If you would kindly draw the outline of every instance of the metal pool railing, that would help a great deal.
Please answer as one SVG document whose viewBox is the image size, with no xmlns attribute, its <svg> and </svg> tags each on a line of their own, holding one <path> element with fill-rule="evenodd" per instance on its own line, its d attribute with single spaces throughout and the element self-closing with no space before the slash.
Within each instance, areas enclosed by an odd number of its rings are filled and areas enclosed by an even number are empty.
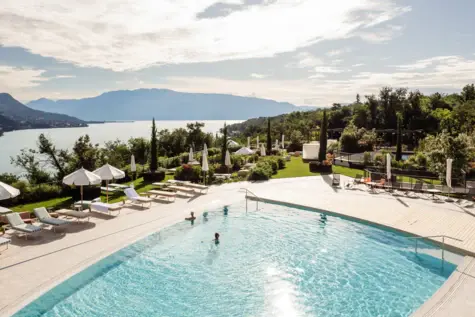
<svg viewBox="0 0 475 317">
<path fill-rule="evenodd" d="M 434 236 L 414 237 L 409 237 L 409 239 L 414 239 L 415 241 L 415 252 L 417 255 L 418 241 L 420 239 L 425 239 L 438 238 L 442 238 L 441 254 L 442 262 L 442 267 L 444 266 L 445 258 L 444 254 L 445 250 L 445 238 L 460 242 L 462 242 L 464 241 L 453 237 L 452 237 L 445 235 L 434 235 Z"/>
<path fill-rule="evenodd" d="M 259 207 L 259 201 L 263 202 L 256 194 L 246 188 L 241 188 L 240 190 L 245 192 L 246 208 L 246 213 L 248 210 L 248 200 L 249 194 L 255 198 L 256 202 L 256 211 L 258 211 Z"/>
</svg>

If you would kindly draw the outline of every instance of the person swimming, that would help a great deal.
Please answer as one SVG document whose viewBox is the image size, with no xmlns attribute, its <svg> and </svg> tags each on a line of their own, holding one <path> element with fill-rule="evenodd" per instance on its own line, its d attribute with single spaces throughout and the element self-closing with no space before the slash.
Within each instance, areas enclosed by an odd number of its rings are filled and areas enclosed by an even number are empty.
<svg viewBox="0 0 475 317">
<path fill-rule="evenodd" d="M 192 210 L 190 213 L 190 217 L 186 217 L 185 220 L 193 221 L 197 218 L 194 216 L 194 212 Z"/>
<path fill-rule="evenodd" d="M 217 246 L 220 242 L 219 240 L 220 234 L 216 232 L 215 235 L 215 239 L 213 240 Z"/>
<path fill-rule="evenodd" d="M 204 221 L 208 221 L 208 212 L 207 211 L 203 213 L 203 219 Z"/>
<path fill-rule="evenodd" d="M 228 206 L 224 206 L 223 210 L 224 214 L 224 215 L 228 215 Z"/>
</svg>

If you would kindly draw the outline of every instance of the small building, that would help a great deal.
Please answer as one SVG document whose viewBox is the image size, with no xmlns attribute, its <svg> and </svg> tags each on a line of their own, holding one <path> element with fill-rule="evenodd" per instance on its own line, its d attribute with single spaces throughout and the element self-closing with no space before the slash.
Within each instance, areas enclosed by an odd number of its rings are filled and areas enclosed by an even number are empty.
<svg viewBox="0 0 475 317">
<path fill-rule="evenodd" d="M 303 146 L 303 150 L 302 157 L 304 162 L 314 161 L 318 160 L 319 151 L 320 149 L 320 145 L 319 141 L 312 141 L 312 142 L 304 144 Z M 328 139 L 327 142 L 327 146 L 333 143 L 337 143 L 337 140 L 333 139 Z"/>
</svg>

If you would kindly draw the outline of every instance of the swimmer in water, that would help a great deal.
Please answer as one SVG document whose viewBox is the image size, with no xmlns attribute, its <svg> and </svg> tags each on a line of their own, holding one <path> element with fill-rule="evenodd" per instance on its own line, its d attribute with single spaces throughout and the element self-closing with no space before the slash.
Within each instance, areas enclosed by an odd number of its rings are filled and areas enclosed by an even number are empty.
<svg viewBox="0 0 475 317">
<path fill-rule="evenodd" d="M 215 233 L 215 239 L 213 240 L 217 246 L 220 242 L 219 239 L 220 236 L 219 233 Z"/>
<path fill-rule="evenodd" d="M 224 206 L 223 210 L 224 214 L 224 215 L 228 215 L 228 206 Z"/>
<path fill-rule="evenodd" d="M 185 218 L 185 220 L 193 221 L 197 218 L 194 216 L 194 212 L 192 210 L 190 213 L 190 217 Z"/>
<path fill-rule="evenodd" d="M 203 215 L 203 219 L 204 221 L 208 221 L 208 212 L 204 212 Z"/>
</svg>

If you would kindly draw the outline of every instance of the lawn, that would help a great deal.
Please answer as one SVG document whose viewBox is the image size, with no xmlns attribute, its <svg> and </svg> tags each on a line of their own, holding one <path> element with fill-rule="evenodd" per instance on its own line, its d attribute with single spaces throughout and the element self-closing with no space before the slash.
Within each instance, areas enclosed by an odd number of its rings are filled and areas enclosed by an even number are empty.
<svg viewBox="0 0 475 317">
<path fill-rule="evenodd" d="M 314 173 L 309 171 L 309 164 L 303 162 L 301 157 L 291 157 L 291 161 L 286 163 L 286 168 L 278 171 L 276 175 L 272 176 L 273 179 L 298 177 L 313 176 L 321 175 L 319 173 Z M 355 177 L 357 173 L 363 175 L 363 170 L 356 169 L 352 169 L 347 167 L 337 166 L 333 165 L 333 172 L 337 173 L 351 177 Z"/>
</svg>

